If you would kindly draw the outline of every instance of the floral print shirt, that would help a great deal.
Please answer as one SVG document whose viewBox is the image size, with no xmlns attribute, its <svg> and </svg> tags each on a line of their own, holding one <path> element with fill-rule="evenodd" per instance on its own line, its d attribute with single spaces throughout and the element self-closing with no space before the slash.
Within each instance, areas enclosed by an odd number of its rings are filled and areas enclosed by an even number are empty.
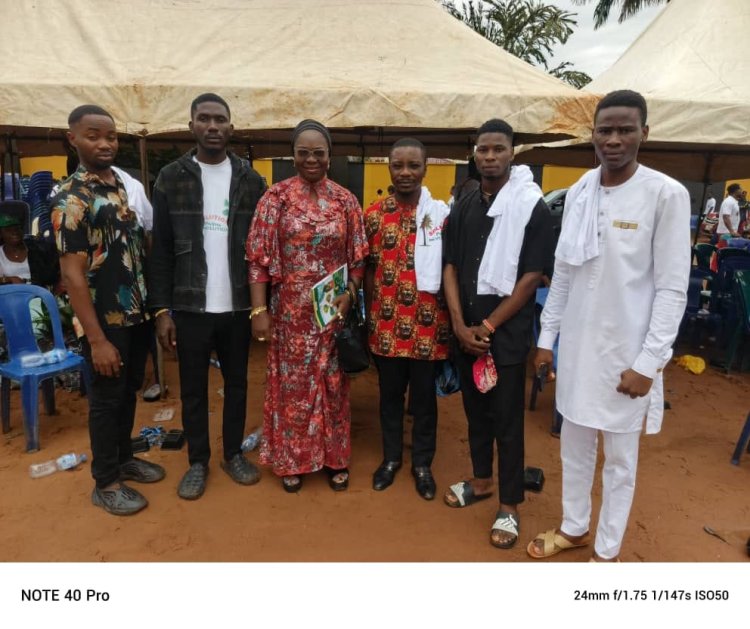
<svg viewBox="0 0 750 629">
<path fill-rule="evenodd" d="M 110 185 L 82 165 L 63 183 L 51 201 L 53 227 L 58 250 L 61 255 L 71 253 L 85 256 L 88 261 L 87 277 L 92 299 L 100 324 L 104 327 L 121 327 L 142 323 L 147 317 L 145 308 L 146 294 L 144 271 L 144 231 L 138 222 L 136 213 L 129 207 L 127 194 L 120 178 L 115 174 L 116 185 Z"/>
</svg>

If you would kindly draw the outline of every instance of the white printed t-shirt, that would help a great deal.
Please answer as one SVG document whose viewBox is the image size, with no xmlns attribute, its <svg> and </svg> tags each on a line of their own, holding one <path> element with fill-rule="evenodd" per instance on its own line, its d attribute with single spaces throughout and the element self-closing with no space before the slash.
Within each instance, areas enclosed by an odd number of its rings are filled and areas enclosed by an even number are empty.
<svg viewBox="0 0 750 629">
<path fill-rule="evenodd" d="M 203 191 L 203 213 L 204 217 L 203 234 L 203 243 L 207 266 L 206 299 L 205 312 L 220 313 L 232 311 L 232 295 L 229 264 L 228 239 L 229 196 L 232 171 L 231 163 L 228 157 L 219 164 L 205 164 L 194 158 L 200 167 Z"/>
</svg>

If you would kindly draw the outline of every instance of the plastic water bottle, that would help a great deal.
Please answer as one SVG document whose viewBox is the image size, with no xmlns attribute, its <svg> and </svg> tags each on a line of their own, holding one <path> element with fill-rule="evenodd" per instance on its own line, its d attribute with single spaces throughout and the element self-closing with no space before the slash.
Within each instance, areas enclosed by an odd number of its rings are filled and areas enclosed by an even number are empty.
<svg viewBox="0 0 750 629">
<path fill-rule="evenodd" d="M 67 453 L 59 457 L 55 460 L 51 460 L 41 463 L 30 465 L 29 471 L 31 478 L 38 478 L 50 475 L 60 470 L 71 470 L 87 460 L 86 454 Z"/>
<path fill-rule="evenodd" d="M 259 445 L 262 434 L 262 427 L 259 427 L 249 435 L 245 438 L 241 445 L 242 452 L 248 452 L 253 450 Z"/>
<path fill-rule="evenodd" d="M 20 356 L 20 363 L 23 368 L 37 367 L 44 364 L 44 358 L 43 354 L 39 353 L 28 353 Z"/>
<path fill-rule="evenodd" d="M 68 356 L 68 351 L 66 350 L 56 348 L 42 354 L 43 362 L 46 364 L 51 364 L 61 362 Z"/>
</svg>

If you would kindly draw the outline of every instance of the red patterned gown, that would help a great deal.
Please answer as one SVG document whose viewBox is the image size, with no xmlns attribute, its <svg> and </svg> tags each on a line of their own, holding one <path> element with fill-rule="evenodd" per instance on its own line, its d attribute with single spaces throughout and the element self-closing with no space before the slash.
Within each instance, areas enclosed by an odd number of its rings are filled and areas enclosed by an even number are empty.
<svg viewBox="0 0 750 629">
<path fill-rule="evenodd" d="M 274 474 L 281 476 L 303 474 L 320 470 L 324 465 L 337 470 L 348 466 L 350 455 L 349 379 L 339 367 L 333 335 L 339 324 L 336 320 L 322 331 L 314 320 L 310 289 L 318 281 L 343 264 L 347 264 L 350 277 L 361 277 L 368 249 L 361 209 L 353 193 L 326 178 L 313 185 L 296 176 L 273 185 L 258 204 L 246 245 L 250 283 L 270 281 L 272 286 L 269 308 L 273 329 L 268 352 L 263 433 L 260 451 L 260 463 L 273 466 Z M 310 197 L 313 186 L 318 198 L 317 202 Z"/>
</svg>

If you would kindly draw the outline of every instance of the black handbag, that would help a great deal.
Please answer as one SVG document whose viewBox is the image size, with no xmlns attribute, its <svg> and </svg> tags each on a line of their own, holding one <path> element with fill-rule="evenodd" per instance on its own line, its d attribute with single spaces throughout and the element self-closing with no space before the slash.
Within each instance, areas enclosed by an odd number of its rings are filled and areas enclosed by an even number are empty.
<svg viewBox="0 0 750 629">
<path fill-rule="evenodd" d="M 361 316 L 360 308 L 355 302 L 350 309 L 341 329 L 335 333 L 335 340 L 339 364 L 345 373 L 349 374 L 358 373 L 367 369 L 370 363 L 365 323 Z"/>
</svg>

